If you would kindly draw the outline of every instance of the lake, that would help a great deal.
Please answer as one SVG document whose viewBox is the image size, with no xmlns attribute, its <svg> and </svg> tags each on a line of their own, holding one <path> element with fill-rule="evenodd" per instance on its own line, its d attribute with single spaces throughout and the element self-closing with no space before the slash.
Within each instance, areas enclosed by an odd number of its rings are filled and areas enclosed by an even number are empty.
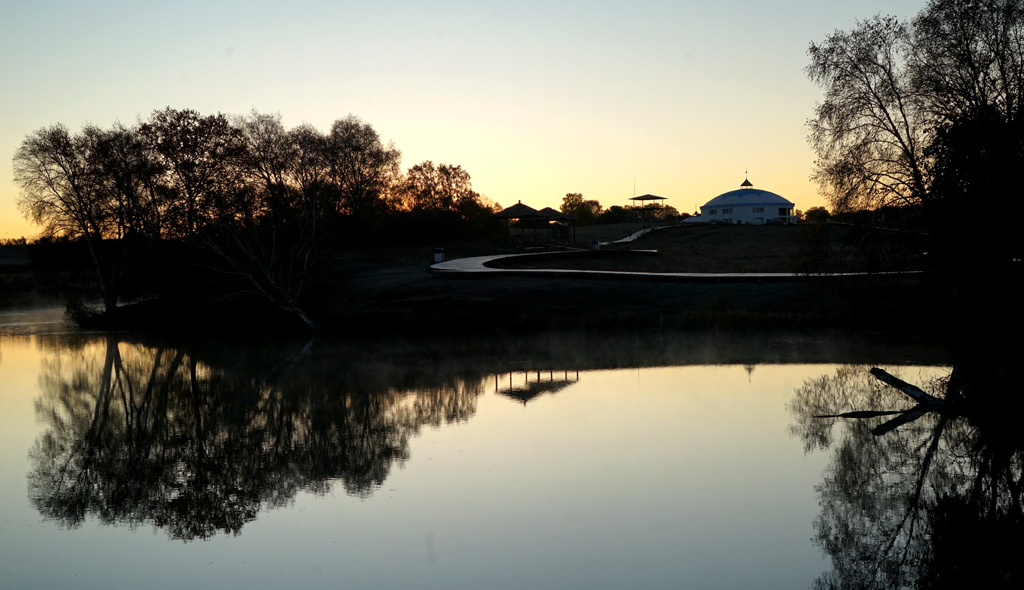
<svg viewBox="0 0 1024 590">
<path fill-rule="evenodd" d="M 835 587 L 895 567 L 901 583 L 914 583 L 929 566 L 926 503 L 970 484 L 981 469 L 954 452 L 967 431 L 929 413 L 880 436 L 869 433 L 893 415 L 857 419 L 814 416 L 856 410 L 907 410 L 915 403 L 867 373 L 875 365 L 931 392 L 941 388 L 952 369 L 944 348 L 925 342 L 897 343 L 838 335 L 748 334 L 551 334 L 416 341 L 380 338 L 239 343 L 230 341 L 169 342 L 148 335 L 70 332 L 53 316 L 9 314 L 0 315 L 0 586 L 7 588 L 275 588 L 288 586 L 356 588 L 776 588 Z M 862 572 L 863 557 L 873 546 L 877 568 Z M 1019 480 L 1019 454 L 1014 451 L 1008 486 Z M 888 563 L 896 555 L 916 556 L 914 563 Z"/>
</svg>

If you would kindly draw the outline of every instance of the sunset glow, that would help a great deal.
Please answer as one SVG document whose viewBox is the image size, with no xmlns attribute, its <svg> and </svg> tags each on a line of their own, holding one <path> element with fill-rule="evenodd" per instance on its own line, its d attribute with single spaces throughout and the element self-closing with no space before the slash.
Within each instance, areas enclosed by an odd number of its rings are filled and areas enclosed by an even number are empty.
<svg viewBox="0 0 1024 590">
<path fill-rule="evenodd" d="M 117 121 L 129 124 L 167 106 L 205 113 L 279 112 L 289 127 L 308 122 L 323 130 L 350 113 L 360 117 L 403 152 L 403 170 L 425 160 L 462 165 L 472 176 L 474 189 L 505 207 L 520 200 L 534 207 L 558 207 L 566 192 L 579 192 L 605 206 L 624 205 L 633 194 L 653 193 L 667 198 L 666 203 L 688 213 L 713 196 L 738 187 L 747 169 L 754 185 L 778 193 L 802 209 L 825 204 L 808 178 L 813 164 L 804 126 L 821 94 L 803 75 L 808 44 L 880 11 L 907 18 L 921 8 L 923 2 L 875 0 L 837 5 L 801 0 L 766 5 L 748 0 L 727 0 L 709 5 L 692 1 L 514 2 L 299 2 L 287 5 L 267 2 L 181 2 L 159 6 L 106 2 L 68 5 L 56 2 L 10 3 L 0 24 L 0 100 L 5 116 L 0 119 L 0 238 L 36 235 L 39 231 L 18 212 L 10 162 L 23 137 L 41 127 L 62 122 L 75 132 L 88 122 L 105 128 Z"/>
</svg>

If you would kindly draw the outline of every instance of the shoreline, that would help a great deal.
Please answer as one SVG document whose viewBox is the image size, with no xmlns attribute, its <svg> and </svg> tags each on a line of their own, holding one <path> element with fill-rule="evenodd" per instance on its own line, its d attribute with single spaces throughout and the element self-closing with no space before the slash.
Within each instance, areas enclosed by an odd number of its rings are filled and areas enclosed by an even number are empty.
<svg viewBox="0 0 1024 590">
<path fill-rule="evenodd" d="M 303 311 L 316 321 L 319 334 L 482 334 L 496 331 L 665 329 L 670 330 L 737 329 L 793 329 L 926 334 L 939 332 L 942 317 L 951 308 L 952 292 L 941 285 L 942 277 L 925 272 L 863 272 L 859 265 L 895 271 L 918 251 L 914 244 L 885 242 L 865 254 L 862 236 L 836 232 L 829 261 L 856 272 L 824 273 L 791 272 L 802 264 L 801 241 L 813 227 L 741 227 L 671 228 L 649 233 L 625 250 L 619 247 L 544 254 L 482 254 L 499 251 L 495 246 L 447 248 L 460 257 L 432 265 L 427 260 L 431 249 L 359 250 L 328 253 L 300 301 Z M 309 332 L 310 328 L 267 301 L 200 282 L 190 287 L 187 274 L 159 280 L 171 288 L 148 295 L 136 293 L 137 301 L 105 314 L 72 305 L 71 312 L 86 329 L 144 330 L 207 335 Z M 4 278 L 8 285 L 19 286 L 6 303 L 29 301 L 38 289 L 54 289 L 49 279 L 66 280 L 58 267 L 36 277 L 34 267 Z M 88 300 L 96 295 L 81 288 L 82 283 L 65 292 L 56 289 L 48 295 Z M 859 257 L 850 258 L 850 243 L 858 244 Z M 887 256 L 865 256 L 879 250 Z"/>
</svg>

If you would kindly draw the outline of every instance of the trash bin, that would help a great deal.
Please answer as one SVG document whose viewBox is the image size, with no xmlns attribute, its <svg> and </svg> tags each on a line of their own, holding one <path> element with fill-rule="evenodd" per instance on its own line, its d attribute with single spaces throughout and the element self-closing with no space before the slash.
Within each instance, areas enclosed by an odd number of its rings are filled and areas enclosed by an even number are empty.
<svg viewBox="0 0 1024 590">
<path fill-rule="evenodd" d="M 443 262 L 445 257 L 444 248 L 435 248 L 434 251 L 434 258 L 433 256 L 434 263 L 438 263 Z"/>
</svg>

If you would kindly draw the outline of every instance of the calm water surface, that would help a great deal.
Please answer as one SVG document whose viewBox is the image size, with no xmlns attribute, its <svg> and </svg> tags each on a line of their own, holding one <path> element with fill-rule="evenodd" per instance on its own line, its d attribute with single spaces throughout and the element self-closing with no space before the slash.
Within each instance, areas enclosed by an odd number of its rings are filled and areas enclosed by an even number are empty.
<svg viewBox="0 0 1024 590">
<path fill-rule="evenodd" d="M 912 405 L 874 385 L 866 370 L 883 364 L 910 382 L 927 383 L 950 372 L 932 350 L 778 336 L 741 339 L 644 334 L 596 339 L 552 334 L 527 340 L 434 343 L 292 342 L 264 346 L 212 343 L 192 347 L 129 335 L 68 333 L 55 324 L 37 324 L 7 315 L 0 336 L 0 582 L 3 588 L 276 588 L 285 586 L 359 588 L 805 588 L 839 574 L 825 546 L 837 516 L 825 508 L 845 500 L 834 493 L 840 443 L 854 438 L 853 422 L 813 419 L 815 414 L 861 402 L 836 395 L 881 395 L 868 401 L 904 409 Z"/>
</svg>

